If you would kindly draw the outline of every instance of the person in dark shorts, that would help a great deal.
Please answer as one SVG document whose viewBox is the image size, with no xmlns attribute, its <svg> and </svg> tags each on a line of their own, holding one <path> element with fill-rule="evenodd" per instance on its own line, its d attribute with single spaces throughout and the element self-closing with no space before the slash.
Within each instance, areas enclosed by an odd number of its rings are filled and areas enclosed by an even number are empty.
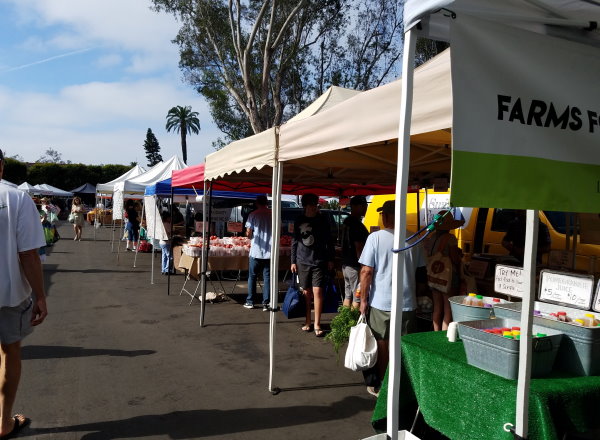
<svg viewBox="0 0 600 440">
<path fill-rule="evenodd" d="M 322 337 L 324 333 L 321 327 L 321 316 L 323 305 L 323 294 L 329 272 L 333 270 L 335 252 L 330 231 L 330 227 L 327 218 L 319 213 L 318 196 L 311 193 L 302 196 L 301 202 L 305 212 L 295 221 L 291 252 L 291 272 L 298 274 L 301 287 L 306 300 L 306 319 L 305 324 L 301 329 L 306 332 L 311 332 L 311 300 L 314 300 L 314 332 L 317 337 Z"/>
<path fill-rule="evenodd" d="M 360 298 L 356 296 L 357 290 L 359 286 L 359 278 L 361 266 L 358 261 L 368 236 L 369 232 L 362 222 L 362 218 L 366 213 L 368 204 L 365 196 L 354 196 L 350 201 L 351 211 L 350 215 L 344 220 L 342 227 L 342 271 L 344 279 L 345 293 L 343 304 L 346 307 L 359 308 Z"/>
</svg>

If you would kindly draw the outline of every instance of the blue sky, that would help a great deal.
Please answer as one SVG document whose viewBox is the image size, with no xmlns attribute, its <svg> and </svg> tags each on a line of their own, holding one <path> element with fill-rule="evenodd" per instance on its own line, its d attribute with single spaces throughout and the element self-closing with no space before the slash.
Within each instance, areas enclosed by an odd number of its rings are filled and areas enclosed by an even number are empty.
<svg viewBox="0 0 600 440">
<path fill-rule="evenodd" d="M 179 134 L 165 132 L 165 117 L 169 109 L 176 105 L 189 105 L 200 114 L 201 132 L 188 138 L 188 164 L 198 164 L 212 151 L 211 144 L 220 134 L 212 122 L 206 102 L 189 86 L 184 84 L 178 66 L 178 48 L 171 42 L 180 27 L 173 16 L 151 11 L 148 0 L 0 0 L 0 146 L 8 156 L 18 155 L 26 161 L 36 161 L 49 147 L 58 150 L 63 159 L 77 163 L 100 164 L 137 162 L 145 166 L 146 162 L 143 146 L 147 129 L 151 128 L 160 142 L 163 159 L 181 154 Z"/>
</svg>

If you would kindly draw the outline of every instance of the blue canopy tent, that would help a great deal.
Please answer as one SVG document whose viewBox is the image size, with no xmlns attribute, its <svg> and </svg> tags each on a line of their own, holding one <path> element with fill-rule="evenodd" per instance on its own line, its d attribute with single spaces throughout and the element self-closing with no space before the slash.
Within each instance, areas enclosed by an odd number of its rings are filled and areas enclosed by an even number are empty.
<svg viewBox="0 0 600 440">
<path fill-rule="evenodd" d="M 192 188 L 172 187 L 172 179 L 168 178 L 153 185 L 147 186 L 145 192 L 145 196 L 150 196 L 154 195 L 159 196 L 166 196 L 170 197 L 172 194 L 176 196 L 190 196 L 203 195 L 203 188 L 197 189 Z M 230 191 L 213 191 L 213 198 L 220 198 L 245 199 L 251 200 L 255 199 L 259 194 L 255 193 L 250 193 Z"/>
</svg>

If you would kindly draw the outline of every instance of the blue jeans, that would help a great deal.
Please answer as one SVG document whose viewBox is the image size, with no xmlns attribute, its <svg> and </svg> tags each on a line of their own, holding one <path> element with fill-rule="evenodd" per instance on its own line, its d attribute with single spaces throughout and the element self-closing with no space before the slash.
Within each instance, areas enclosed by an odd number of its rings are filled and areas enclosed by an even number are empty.
<svg viewBox="0 0 600 440">
<path fill-rule="evenodd" d="M 270 271 L 270 259 L 261 259 L 249 257 L 249 266 L 248 289 L 248 294 L 246 302 L 253 304 L 253 298 L 256 293 L 257 276 L 262 269 L 263 277 L 263 297 L 262 304 L 269 304 Z"/>
<path fill-rule="evenodd" d="M 170 244 L 166 243 L 168 244 L 160 244 L 160 247 L 162 251 L 161 266 L 161 272 L 164 273 L 168 273 L 169 271 L 170 262 L 171 254 Z"/>
</svg>

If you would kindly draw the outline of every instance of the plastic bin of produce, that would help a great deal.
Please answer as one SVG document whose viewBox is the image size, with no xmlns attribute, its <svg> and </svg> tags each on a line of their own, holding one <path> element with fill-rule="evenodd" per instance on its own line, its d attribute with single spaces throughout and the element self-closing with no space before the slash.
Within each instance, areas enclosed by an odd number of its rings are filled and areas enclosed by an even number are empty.
<svg viewBox="0 0 600 440">
<path fill-rule="evenodd" d="M 493 298 L 489 297 L 483 297 L 484 303 L 491 305 L 488 307 L 483 307 L 466 305 L 462 304 L 463 300 L 467 296 L 454 296 L 449 298 L 452 312 L 453 322 L 470 321 L 493 318 L 494 316 L 493 307 Z M 500 303 L 507 303 L 507 301 L 496 298 Z"/>
<path fill-rule="evenodd" d="M 519 321 L 499 318 L 477 321 L 459 322 L 458 327 L 458 332 L 464 343 L 468 363 L 489 372 L 511 380 L 516 379 L 518 374 L 519 354 L 519 347 L 520 341 L 515 339 L 509 339 L 499 335 L 485 332 L 484 329 L 519 326 Z M 555 360 L 563 335 L 559 331 L 534 325 L 532 334 L 543 333 L 547 336 L 534 338 L 532 346 L 532 368 L 531 373 L 532 377 L 545 377 L 552 371 Z"/>
<path fill-rule="evenodd" d="M 563 311 L 573 318 L 578 318 L 589 312 L 584 310 L 541 302 L 535 302 L 534 310 L 541 312 L 543 316 L 534 316 L 534 324 L 542 327 L 560 331 L 565 335 L 558 353 L 556 361 L 556 368 L 565 371 L 581 376 L 591 376 L 600 375 L 600 327 L 583 327 L 576 324 L 554 320 L 547 317 L 550 313 Z M 511 303 L 503 304 L 493 307 L 496 316 L 520 321 L 522 303 Z M 595 313 L 596 317 L 600 318 L 600 314 Z"/>
</svg>

